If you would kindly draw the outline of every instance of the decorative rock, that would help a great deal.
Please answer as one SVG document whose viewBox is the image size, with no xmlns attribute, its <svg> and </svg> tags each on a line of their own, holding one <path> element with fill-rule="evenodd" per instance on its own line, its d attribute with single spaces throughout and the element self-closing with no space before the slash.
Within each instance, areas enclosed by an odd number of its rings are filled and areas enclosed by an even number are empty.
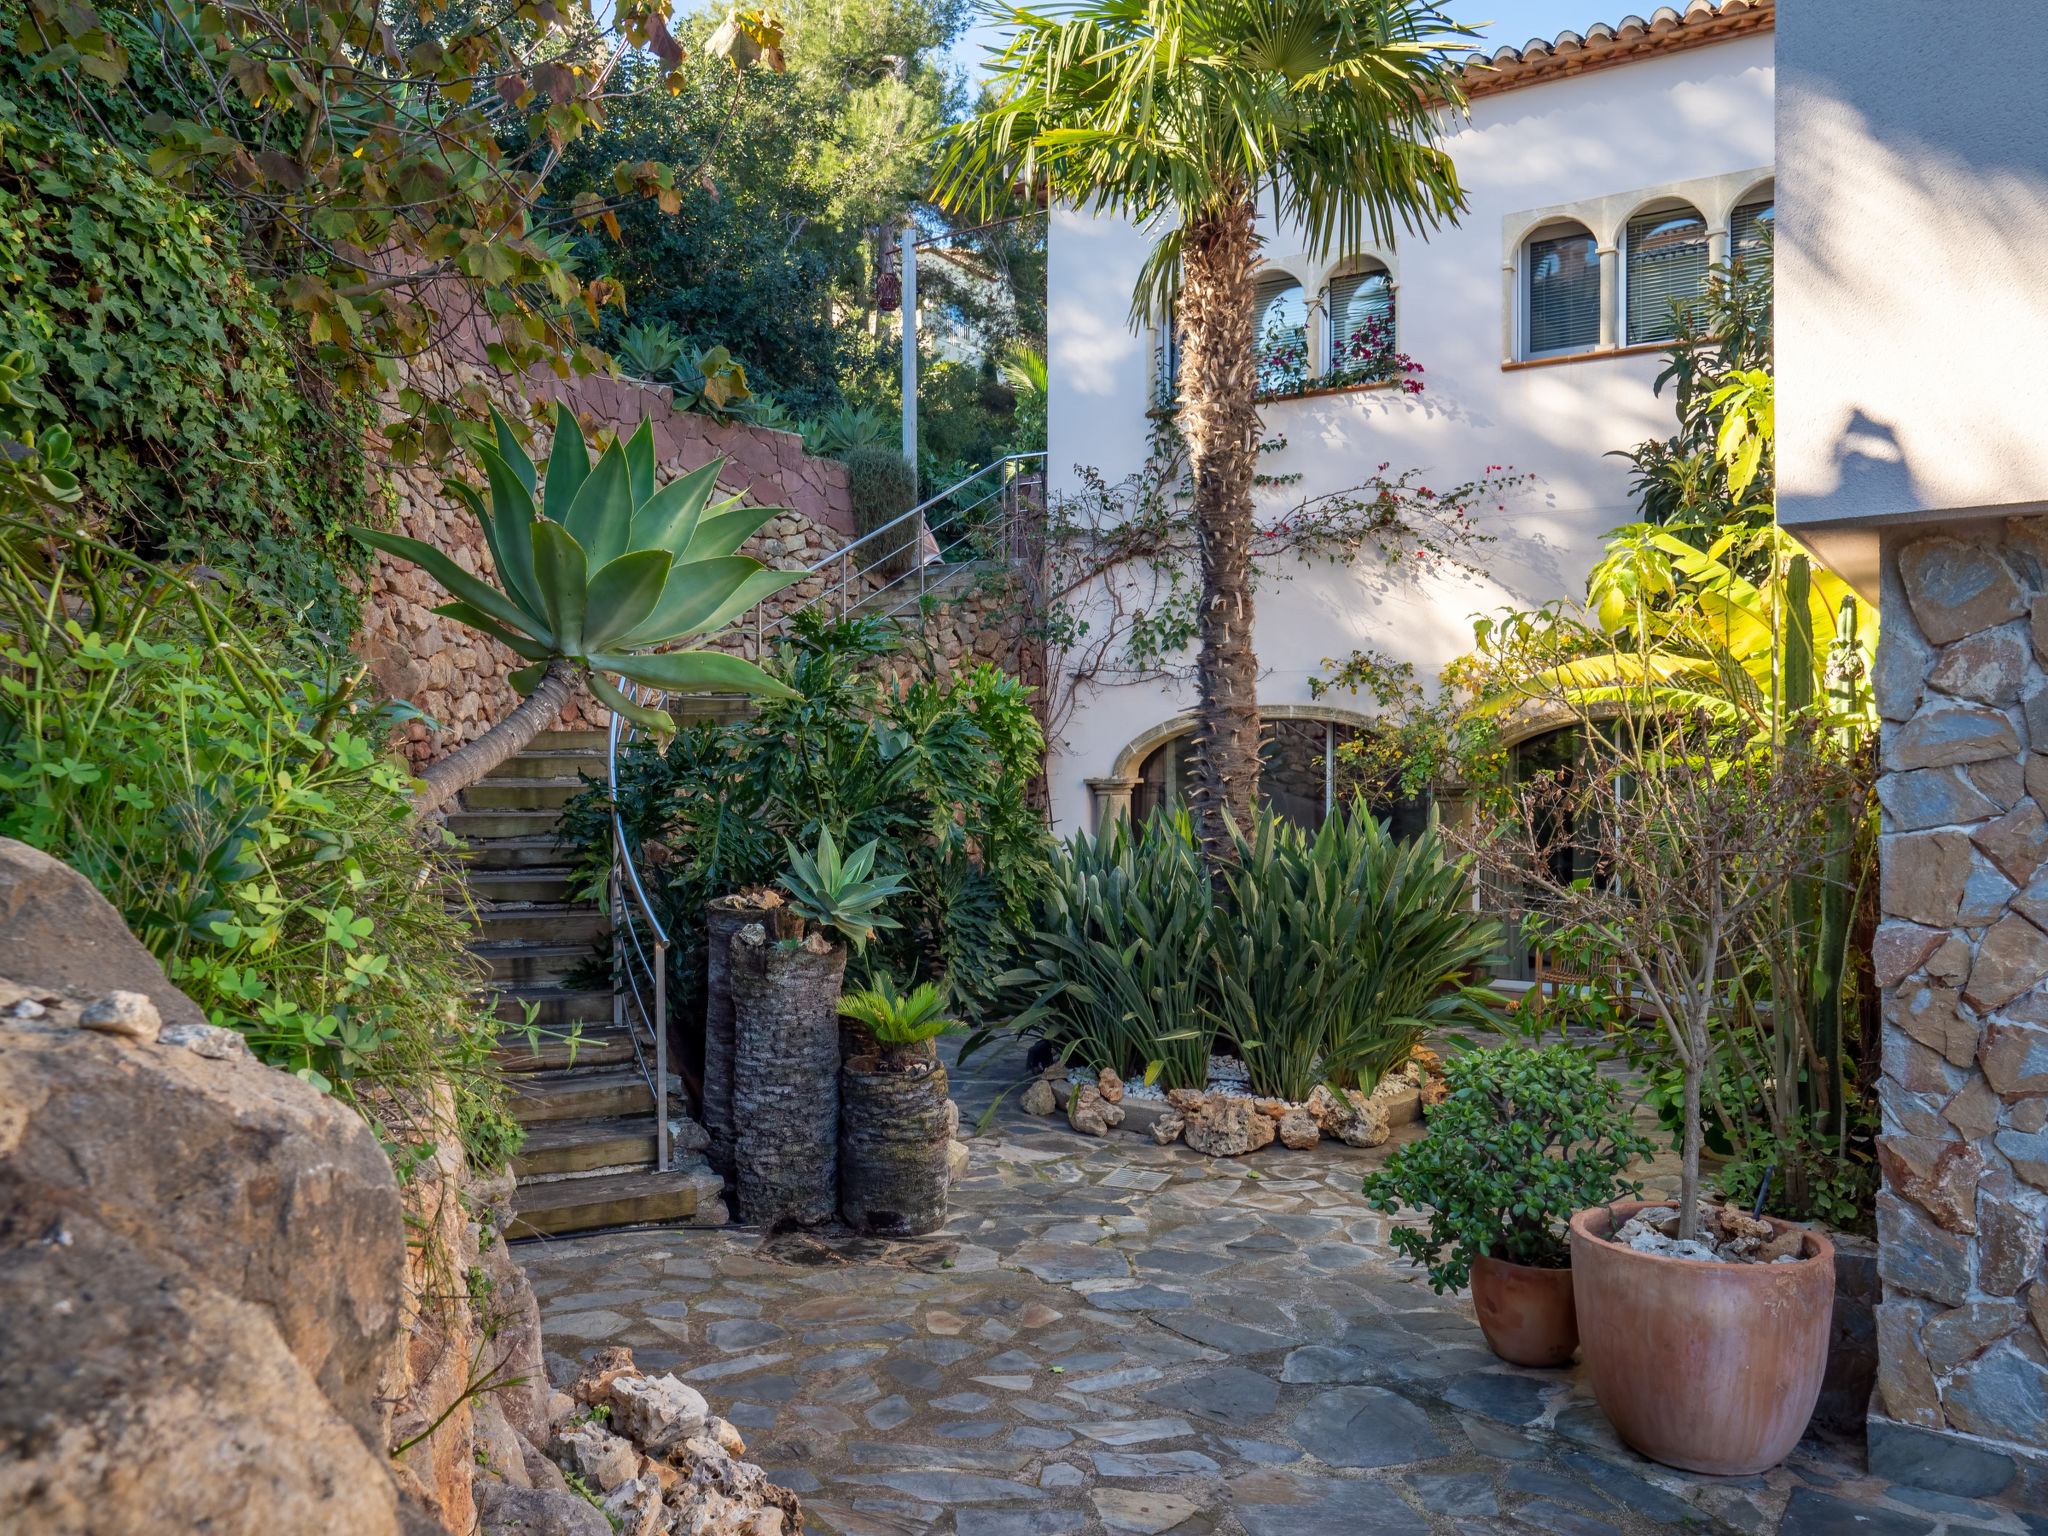
<svg viewBox="0 0 2048 1536">
<path fill-rule="evenodd" d="M 1958 767 L 1941 767 L 1882 775 L 1876 791 L 1889 821 L 1887 831 L 1902 832 L 1984 820 L 1999 814 L 2000 807 L 1972 784 Z"/>
<path fill-rule="evenodd" d="M 630 1348 L 622 1346 L 611 1346 L 601 1350 L 588 1361 L 569 1389 L 568 1395 L 574 1402 L 593 1407 L 610 1402 L 612 1384 L 619 1378 L 640 1375 Z"/>
<path fill-rule="evenodd" d="M 1121 1108 L 1104 1100 L 1097 1086 L 1092 1083 L 1083 1083 L 1074 1089 L 1067 1111 L 1070 1126 L 1080 1134 L 1102 1137 L 1107 1135 L 1110 1128 L 1120 1124 L 1124 1117 Z"/>
<path fill-rule="evenodd" d="M 1968 765 L 1962 771 L 1972 786 L 1995 803 L 2002 811 L 2012 808 L 2026 793 L 2024 772 L 2021 764 L 2009 757 Z"/>
<path fill-rule="evenodd" d="M 1200 1090 L 1178 1088 L 1167 1091 L 1166 1098 L 1169 1107 L 1184 1116 L 1196 1109 L 1204 1102 L 1205 1094 Z"/>
<path fill-rule="evenodd" d="M 1101 1098 L 1109 1104 L 1120 1104 L 1124 1097 L 1125 1089 L 1122 1079 L 1112 1070 L 1106 1067 L 1099 1072 L 1097 1080 L 1097 1090 Z"/>
<path fill-rule="evenodd" d="M 1925 676 L 1935 661 L 1936 653 L 1912 625 L 1897 623 L 1883 627 L 1871 678 L 1876 703 L 1882 718 L 1888 721 L 1905 721 L 1911 717 L 1923 697 Z"/>
<path fill-rule="evenodd" d="M 1946 930 L 1900 921 L 1886 921 L 1877 928 L 1872 950 L 1873 965 L 1879 989 L 1888 990 L 1920 966 L 1949 935 Z"/>
<path fill-rule="evenodd" d="M 958 1140 L 961 1118 L 958 1103 L 949 1097 L 944 1104 L 945 1126 L 948 1139 Z"/>
<path fill-rule="evenodd" d="M 2048 1095 L 2048 1029 L 1994 1018 L 1985 1028 L 1979 1053 L 1983 1071 L 1992 1088 L 2007 1099 Z"/>
<path fill-rule="evenodd" d="M 1991 1134 L 1998 1128 L 1999 1100 L 1982 1076 L 1973 1074 L 1966 1086 L 1943 1107 L 1940 1115 L 1968 1140 L 1975 1140 Z"/>
<path fill-rule="evenodd" d="M 1966 1300 L 1971 1281 L 1968 1237 L 1946 1232 L 1920 1211 L 1888 1191 L 1881 1191 L 1876 1199 L 1879 1240 L 1879 1274 L 1889 1286 L 1959 1307 Z"/>
<path fill-rule="evenodd" d="M 2019 587 L 2005 564 L 1993 551 L 1941 534 L 1913 541 L 1900 552 L 1898 566 L 1912 614 L 1927 642 L 1944 647 L 1965 637 L 2020 618 L 2028 611 Z"/>
<path fill-rule="evenodd" d="M 1283 1119 L 1290 1111 L 1292 1107 L 1282 1100 L 1270 1098 L 1256 1098 L 1254 1102 L 1254 1109 L 1259 1113 L 1277 1121 Z"/>
<path fill-rule="evenodd" d="M 1055 1113 L 1059 1106 L 1051 1084 L 1041 1078 L 1033 1081 L 1022 1096 L 1021 1105 L 1025 1112 L 1037 1116 L 1046 1116 Z"/>
<path fill-rule="evenodd" d="M 110 992 L 81 1011 L 78 1024 L 84 1028 L 149 1043 L 157 1041 L 163 1023 L 154 1002 L 144 993 L 118 990 Z"/>
<path fill-rule="evenodd" d="M 486 1479 L 481 1484 L 480 1512 L 482 1536 L 612 1536 L 612 1526 L 600 1509 L 576 1493 L 515 1486 Z"/>
<path fill-rule="evenodd" d="M 1967 1433 L 2035 1447 L 2048 1442 L 2048 1365 L 2042 1364 L 2040 1343 L 2031 1339 L 2007 1338 L 1959 1367 L 1941 1394 L 1948 1422 Z"/>
<path fill-rule="evenodd" d="M 216 1061 L 252 1057 L 245 1038 L 238 1030 L 222 1026 L 185 1024 L 170 1024 L 162 1026 L 156 1043 L 191 1050 L 200 1055 Z"/>
<path fill-rule="evenodd" d="M 1886 733 L 1883 767 L 1891 772 L 1965 764 L 2016 755 L 2023 748 L 2011 720 L 2004 711 L 1992 707 L 1946 699 L 1929 699 L 1906 724 Z"/>
<path fill-rule="evenodd" d="M 1975 1059 L 1978 1048 L 1978 1026 L 1960 1011 L 1961 995 L 1952 989 L 1908 984 L 1885 999 L 1884 1010 L 1886 1020 L 1904 1030 L 1909 1037 L 1946 1058 L 1953 1066 L 1968 1066 Z"/>
<path fill-rule="evenodd" d="M 1354 1147 L 1372 1147 L 1384 1143 L 1391 1133 L 1389 1113 L 1384 1097 L 1369 1097 L 1348 1089 L 1341 1097 L 1319 1084 L 1309 1097 L 1305 1110 L 1321 1132 Z"/>
<path fill-rule="evenodd" d="M 601 1491 L 607 1492 L 637 1477 L 641 1456 L 629 1441 L 610 1432 L 597 1420 L 587 1420 L 557 1433 L 557 1459 L 563 1461 L 568 1469 Z"/>
<path fill-rule="evenodd" d="M 1961 934 L 1950 933 L 1925 962 L 1925 969 L 1930 978 L 1946 986 L 1959 988 L 1968 978 L 1974 959 L 1970 945 Z"/>
<path fill-rule="evenodd" d="M 1971 1143 L 1882 1135 L 1876 1140 L 1880 1159 L 1890 1189 L 1920 1205 L 1946 1231 L 1969 1234 L 1976 1233 L 1975 1206 L 1977 1180 L 1984 1166 L 1982 1157 Z"/>
<path fill-rule="evenodd" d="M 2043 1221 L 2035 1212 L 2011 1200 L 1979 1190 L 1976 1213 L 1979 1226 L 1979 1289 L 1993 1296 L 2013 1296 L 2039 1274 L 2043 1257 L 2044 1237 Z"/>
<path fill-rule="evenodd" d="M 1319 1144 L 1321 1133 L 1313 1118 L 1304 1110 L 1296 1109 L 1291 1111 L 1280 1120 L 1278 1126 L 1278 1136 L 1283 1145 L 1292 1150 L 1308 1150 Z"/>
<path fill-rule="evenodd" d="M 1973 850 L 1972 860 L 1955 916 L 1955 925 L 1966 928 L 1987 926 L 2005 916 L 2011 899 L 2018 892 L 2013 883 L 1987 859 Z"/>
<path fill-rule="evenodd" d="M 1205 1098 L 1201 1106 L 1187 1116 L 1183 1136 L 1188 1146 L 1208 1156 L 1238 1156 L 1254 1151 L 1270 1143 L 1276 1135 L 1275 1121 L 1255 1111 L 1252 1099 L 1212 1094 Z"/>
<path fill-rule="evenodd" d="M 658 1377 L 618 1375 L 608 1387 L 613 1425 L 649 1451 L 662 1451 L 701 1431 L 709 1414 L 708 1402 L 696 1390 L 668 1374 Z"/>
<path fill-rule="evenodd" d="M 1955 830 L 1891 835 L 1881 838 L 1881 907 L 1888 917 L 1906 919 L 1928 926 L 1946 928 L 1954 924 L 1972 869 L 1972 847 L 1966 835 Z"/>
<path fill-rule="evenodd" d="M 1945 1426 L 1937 1386 L 1931 1369 L 1922 1353 L 1917 1336 L 1926 1310 L 1919 1302 L 1890 1300 L 1873 1308 L 1878 1338 L 1878 1384 L 1887 1414 L 1900 1422 L 1938 1428 Z"/>
<path fill-rule="evenodd" d="M 2048 1100 L 2036 1099 L 2023 1100 L 2013 1106 L 2009 1115 L 2011 1129 L 2024 1133 L 2038 1132 L 2048 1127 Z"/>
<path fill-rule="evenodd" d="M 2048 821 L 2030 800 L 1971 834 L 1973 843 L 2019 886 L 2027 886 L 2048 853 Z"/>
<path fill-rule="evenodd" d="M 971 1164 L 971 1152 L 966 1144 L 957 1140 L 949 1140 L 947 1147 L 947 1167 L 949 1180 L 956 1181 L 968 1175 Z"/>
<path fill-rule="evenodd" d="M 2008 915 L 1991 927 L 1979 945 L 1963 995 L 1964 1000 L 1981 1012 L 1996 1008 L 2028 990 L 2048 974 L 2048 936 L 2020 915 Z"/>
<path fill-rule="evenodd" d="M 1998 1134 L 1993 1141 L 1997 1150 L 2009 1160 L 2019 1177 L 2041 1188 L 2048 1189 L 2048 1132 L 2026 1133 L 2008 1130 Z"/>
<path fill-rule="evenodd" d="M 651 1472 L 617 1485 L 600 1502 L 600 1507 L 612 1520 L 620 1536 L 657 1536 L 665 1527 L 661 1480 Z"/>
<path fill-rule="evenodd" d="M 2017 699 L 2028 668 L 2027 624 L 2021 622 L 1982 631 L 1948 646 L 1926 677 L 1926 685 L 1945 693 L 1989 704 L 2008 704 Z"/>
<path fill-rule="evenodd" d="M 1184 1131 L 1186 1122 L 1183 1116 L 1170 1110 L 1153 1121 L 1150 1134 L 1158 1145 L 1169 1145 L 1180 1139 Z"/>
<path fill-rule="evenodd" d="M 1930 1365 L 1938 1372 L 1944 1372 L 1981 1352 L 2026 1323 L 2025 1314 L 2015 1302 L 1971 1303 L 1937 1315 L 1921 1329 L 1921 1347 Z"/>
</svg>

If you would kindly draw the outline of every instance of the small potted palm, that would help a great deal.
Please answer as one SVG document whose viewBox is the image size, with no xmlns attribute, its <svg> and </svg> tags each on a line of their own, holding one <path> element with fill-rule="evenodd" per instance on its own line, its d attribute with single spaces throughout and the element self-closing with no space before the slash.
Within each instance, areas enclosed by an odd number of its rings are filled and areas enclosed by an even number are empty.
<svg viewBox="0 0 2048 1536">
<path fill-rule="evenodd" d="M 948 1076 L 933 1047 L 936 1036 L 962 1028 L 943 1013 L 943 992 L 929 980 L 901 993 L 887 972 L 877 972 L 870 988 L 842 995 L 838 1010 L 851 1024 L 847 1034 L 848 1055 L 840 1071 L 839 1167 L 841 1215 L 851 1228 L 874 1235 L 909 1236 L 935 1231 L 945 1220 L 948 1189 Z"/>
<path fill-rule="evenodd" d="M 1446 1099 L 1430 1112 L 1428 1138 L 1403 1147 L 1362 1184 L 1369 1204 L 1390 1215 L 1403 1205 L 1429 1210 L 1427 1227 L 1396 1226 L 1389 1237 L 1394 1248 L 1422 1265 L 1437 1292 L 1470 1286 L 1480 1325 L 1493 1352 L 1515 1364 L 1542 1367 L 1568 1363 L 1578 1344 L 1568 1223 L 1574 1213 L 1640 1190 L 1619 1176 L 1653 1147 L 1635 1128 L 1615 1084 L 1601 1077 L 1592 1061 L 1563 1045 L 1536 1050 L 1513 1046 L 1463 1053 L 1445 1066 Z"/>
</svg>

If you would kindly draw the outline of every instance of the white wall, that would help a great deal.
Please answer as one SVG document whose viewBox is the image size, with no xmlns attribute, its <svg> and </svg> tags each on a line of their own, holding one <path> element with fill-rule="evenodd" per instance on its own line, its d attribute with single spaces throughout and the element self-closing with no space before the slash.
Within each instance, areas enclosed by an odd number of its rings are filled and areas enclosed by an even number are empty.
<svg viewBox="0 0 2048 1536">
<path fill-rule="evenodd" d="M 1786 197 L 1778 241 L 1778 479 L 1781 519 L 1874 590 L 1876 538 L 1842 539 L 1839 525 L 2006 508 L 2038 511 L 2048 496 L 2048 288 L 2041 273 L 2048 246 L 2048 117 L 2043 116 L 2038 57 L 2048 38 L 2048 7 L 2035 0 L 1979 0 L 1968 9 L 1970 34 L 1992 46 L 1947 47 L 1922 7 L 1805 0 L 1784 10 L 1785 89 L 1777 105 Z"/>
<path fill-rule="evenodd" d="M 1310 494 L 1352 487 L 1381 463 L 1420 470 L 1423 485 L 1455 485 L 1496 464 L 1535 474 L 1537 481 L 1482 524 L 1499 541 L 1478 552 L 1490 578 L 1393 576 L 1370 564 L 1347 570 L 1296 567 L 1292 579 L 1262 581 L 1256 630 L 1263 703 L 1302 704 L 1321 661 L 1366 646 L 1415 663 L 1425 677 L 1471 646 L 1470 617 L 1504 605 L 1578 595 L 1604 532 L 1632 517 L 1626 464 L 1603 454 L 1673 430 L 1670 397 L 1650 393 L 1661 360 L 1653 354 L 1591 356 L 1528 368 L 1503 369 L 1503 249 L 1530 211 L 1717 178 L 1724 189 L 1772 162 L 1772 45 L 1768 33 L 1482 98 L 1450 143 L 1471 207 L 1457 228 L 1380 253 L 1396 275 L 1398 345 L 1426 370 L 1418 397 L 1374 389 L 1263 405 L 1266 434 L 1286 437 L 1287 450 L 1261 458 L 1262 472 L 1303 475 L 1300 485 L 1261 492 L 1261 511 L 1274 515 Z M 1055 491 L 1072 490 L 1082 464 L 1119 479 L 1144 460 L 1151 338 L 1132 332 L 1125 316 L 1147 241 L 1127 224 L 1062 212 L 1053 220 L 1049 258 L 1050 466 Z M 1081 700 L 1052 762 L 1052 810 L 1062 831 L 1090 824 L 1087 777 L 1107 775 L 1125 743 L 1194 703 L 1192 682 L 1111 687 Z M 1268 232 L 1267 259 L 1301 276 L 1312 295 L 1334 261 L 1310 263 L 1288 231 Z M 1333 703 L 1370 708 L 1342 695 Z"/>
</svg>

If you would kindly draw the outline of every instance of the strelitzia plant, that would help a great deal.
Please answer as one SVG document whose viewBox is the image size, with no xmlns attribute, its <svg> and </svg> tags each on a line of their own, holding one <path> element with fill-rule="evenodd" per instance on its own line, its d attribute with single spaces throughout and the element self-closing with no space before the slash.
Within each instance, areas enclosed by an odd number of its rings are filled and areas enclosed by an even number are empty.
<svg viewBox="0 0 2048 1536">
<path fill-rule="evenodd" d="M 599 702 L 646 729 L 673 733 L 673 717 L 626 695 L 613 677 L 665 692 L 736 691 L 763 697 L 794 698 L 793 692 L 744 658 L 698 648 L 653 652 L 655 648 L 703 640 L 803 574 L 770 569 L 734 551 L 780 508 L 742 505 L 739 496 L 713 502 L 721 458 L 659 486 L 651 423 L 644 421 L 630 439 L 612 442 L 595 461 L 572 413 L 558 404 L 553 444 L 543 476 L 502 416 L 492 411 L 490 440 L 474 442 L 471 453 L 488 483 L 484 492 L 451 477 L 445 489 L 477 518 L 494 559 L 499 585 L 470 574 L 439 548 L 401 535 L 360 527 L 350 530 L 371 547 L 423 567 L 455 597 L 433 611 L 498 640 L 530 664 L 510 676 L 524 702 L 491 732 L 432 766 L 414 803 L 423 815 L 522 749 L 558 715 L 581 677 Z"/>
</svg>

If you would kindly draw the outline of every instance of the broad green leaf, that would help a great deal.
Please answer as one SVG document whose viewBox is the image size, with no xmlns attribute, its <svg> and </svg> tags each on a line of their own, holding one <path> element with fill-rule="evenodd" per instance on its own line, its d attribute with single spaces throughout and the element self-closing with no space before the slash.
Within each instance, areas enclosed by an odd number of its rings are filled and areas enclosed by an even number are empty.
<svg viewBox="0 0 2048 1536">
<path fill-rule="evenodd" d="M 543 618 L 544 610 L 533 572 L 530 528 L 535 520 L 532 496 L 519 472 L 519 460 L 509 461 L 492 449 L 478 448 L 474 456 L 484 468 L 491 490 L 490 517 L 481 520 L 502 582 L 513 600 L 530 610 L 536 620 Z"/>
<path fill-rule="evenodd" d="M 547 645 L 505 627 L 466 603 L 453 602 L 439 606 L 430 611 L 478 630 L 503 644 L 528 661 L 542 661 L 553 655 Z"/>
<path fill-rule="evenodd" d="M 536 577 L 556 651 L 565 655 L 581 655 L 584 650 L 582 639 L 588 590 L 588 570 L 585 552 L 565 529 L 555 522 L 537 521 L 531 527 L 532 550 Z"/>
<path fill-rule="evenodd" d="M 662 548 L 679 553 L 688 548 L 706 504 L 716 485 L 717 474 L 726 462 L 722 457 L 676 478 L 636 508 L 631 543 L 635 549 Z"/>
<path fill-rule="evenodd" d="M 755 606 L 766 597 L 802 579 L 804 573 L 770 570 L 748 557 L 728 556 L 676 566 L 671 570 L 667 587 L 655 609 L 629 636 L 626 643 L 635 648 L 652 646 L 693 636 L 716 627 Z"/>
<path fill-rule="evenodd" d="M 633 507 L 639 508 L 655 494 L 657 470 L 656 455 L 652 432 L 651 418 L 643 418 L 640 426 L 626 443 L 625 449 Z"/>
<path fill-rule="evenodd" d="M 665 550 L 644 550 L 624 554 L 602 567 L 590 581 L 584 642 L 587 649 L 598 650 L 634 630 L 655 610 L 670 574 L 672 556 Z"/>
<path fill-rule="evenodd" d="M 550 520 L 560 523 L 565 522 L 568 510 L 591 470 L 587 446 L 573 414 L 564 403 L 556 405 L 556 427 L 546 475 L 543 511 Z"/>
<path fill-rule="evenodd" d="M 628 550 L 634 520 L 630 474 L 624 449 L 616 442 L 602 455 L 581 486 L 561 523 L 579 544 L 592 566 L 602 568 Z"/>
<path fill-rule="evenodd" d="M 694 650 L 662 654 L 637 656 L 593 655 L 589 658 L 593 667 L 617 673 L 636 682 L 673 692 L 738 691 L 765 698 L 795 699 L 801 696 L 772 678 L 754 664 L 742 658 L 708 650 Z"/>
<path fill-rule="evenodd" d="M 456 597 L 511 628 L 526 629 L 533 623 L 513 602 L 495 588 L 468 573 L 440 550 L 415 539 L 352 525 L 349 531 L 370 547 L 421 566 Z"/>
<path fill-rule="evenodd" d="M 693 562 L 732 554 L 768 520 L 787 511 L 787 508 L 740 505 L 740 498 L 735 497 L 707 508 L 699 519 L 690 542 L 678 559 Z"/>
<path fill-rule="evenodd" d="M 590 690 L 598 700 L 625 718 L 644 728 L 665 736 L 675 734 L 674 719 L 665 711 L 642 705 L 626 697 L 609 679 L 594 670 L 589 677 Z"/>
<path fill-rule="evenodd" d="M 497 452 L 514 471 L 531 497 L 537 487 L 537 474 L 534 464 L 525 452 L 512 428 L 493 405 L 490 411 Z"/>
</svg>

